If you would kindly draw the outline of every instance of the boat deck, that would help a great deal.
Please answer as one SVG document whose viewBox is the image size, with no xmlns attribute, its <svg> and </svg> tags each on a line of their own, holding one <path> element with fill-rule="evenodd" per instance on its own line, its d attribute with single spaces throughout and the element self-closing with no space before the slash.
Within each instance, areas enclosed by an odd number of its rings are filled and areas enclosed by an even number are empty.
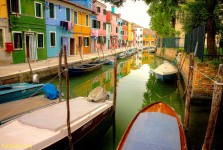
<svg viewBox="0 0 223 150">
<path fill-rule="evenodd" d="M 16 119 L 6 123 L 0 126 L 0 145 L 3 145 L 0 149 L 3 148 L 4 150 L 4 145 L 18 145 L 18 149 L 24 149 L 30 147 L 34 149 L 42 149 L 50 145 L 67 136 L 66 108 L 66 101 L 59 103 L 31 112 Z M 71 133 L 79 129 L 83 130 L 88 126 L 90 121 L 99 115 L 112 108 L 112 101 L 98 102 L 96 103 L 87 101 L 86 98 L 79 97 L 74 99 L 70 100 L 70 111 Z"/>
<path fill-rule="evenodd" d="M 43 107 L 47 105 L 53 104 L 58 102 L 58 99 L 54 100 L 50 100 L 44 97 L 44 95 L 38 95 L 40 96 L 36 96 L 28 98 L 22 100 L 18 100 L 6 103 L 0 104 L 0 121 L 5 120 L 12 117 L 22 114 L 26 112 L 31 111 L 38 108 Z"/>
</svg>

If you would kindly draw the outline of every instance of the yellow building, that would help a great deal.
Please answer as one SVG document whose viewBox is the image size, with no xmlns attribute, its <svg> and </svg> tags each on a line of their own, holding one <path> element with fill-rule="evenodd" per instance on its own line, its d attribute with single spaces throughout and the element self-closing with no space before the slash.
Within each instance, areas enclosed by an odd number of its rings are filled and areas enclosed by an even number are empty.
<svg viewBox="0 0 223 150">
<path fill-rule="evenodd" d="M 8 47 L 5 45 L 10 45 L 11 41 L 11 34 L 9 30 L 8 16 L 7 1 L 8 0 L 0 0 L 0 66 L 1 66 L 13 63 L 12 62 L 12 53 L 10 48 L 6 48 Z"/>
<path fill-rule="evenodd" d="M 144 28 L 143 31 L 143 45 L 146 46 L 155 46 L 156 44 L 156 39 L 157 41 L 156 36 L 156 35 L 155 31 L 150 30 L 152 29 Z"/>
<path fill-rule="evenodd" d="M 132 23 L 128 22 L 128 35 L 127 33 L 128 36 L 127 38 L 128 42 L 128 46 L 133 46 L 133 36 L 132 27 Z"/>
<path fill-rule="evenodd" d="M 74 25 L 73 31 L 73 35 L 75 39 L 75 46 L 76 54 L 79 54 L 79 49 L 83 54 L 87 54 L 91 52 L 91 46 L 90 48 L 91 42 L 91 14 L 95 12 L 94 11 L 78 5 L 75 5 L 75 7 L 72 13 L 73 19 L 72 21 Z"/>
</svg>

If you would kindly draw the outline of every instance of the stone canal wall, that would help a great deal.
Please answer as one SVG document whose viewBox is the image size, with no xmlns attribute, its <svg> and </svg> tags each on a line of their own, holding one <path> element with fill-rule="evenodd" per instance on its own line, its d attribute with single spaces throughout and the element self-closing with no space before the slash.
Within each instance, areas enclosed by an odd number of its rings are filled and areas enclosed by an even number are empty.
<svg viewBox="0 0 223 150">
<path fill-rule="evenodd" d="M 213 81 L 204 76 L 200 73 L 198 72 L 201 72 L 206 75 L 212 79 L 214 79 L 217 74 L 217 69 L 219 69 L 209 62 L 196 62 L 195 60 L 194 65 L 195 69 L 193 71 L 193 75 L 192 94 L 192 98 L 195 99 L 210 99 L 212 98 L 213 88 L 214 86 Z M 187 86 L 188 82 L 189 66 L 189 54 L 187 54 L 184 52 L 180 52 L 181 54 L 181 58 L 179 62 L 178 63 L 178 67 L 180 71 L 182 77 L 186 86 Z M 156 54 L 159 57 L 173 61 L 175 60 L 178 52 L 176 50 L 168 48 L 165 48 L 165 50 L 160 50 L 162 49 L 158 48 Z"/>
</svg>

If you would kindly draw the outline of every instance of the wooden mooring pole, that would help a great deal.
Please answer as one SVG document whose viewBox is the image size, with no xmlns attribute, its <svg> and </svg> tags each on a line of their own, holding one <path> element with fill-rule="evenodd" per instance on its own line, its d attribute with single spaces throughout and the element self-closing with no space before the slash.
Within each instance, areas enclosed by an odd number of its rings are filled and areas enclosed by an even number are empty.
<svg viewBox="0 0 223 150">
<path fill-rule="evenodd" d="M 59 53 L 59 65 L 58 69 L 59 83 L 59 102 L 63 101 L 62 100 L 62 82 L 61 77 L 62 67 L 61 69 L 62 65 L 62 52 L 63 54 L 62 50 L 64 49 L 61 49 Z"/>
<path fill-rule="evenodd" d="M 192 53 L 191 52 L 190 57 L 189 69 L 188 82 L 186 95 L 185 108 L 184 122 L 184 126 L 187 130 L 189 125 L 190 111 L 190 105 L 191 97 L 192 89 L 193 75 L 194 59 L 194 54 Z"/>
<path fill-rule="evenodd" d="M 217 122 L 218 114 L 220 108 L 222 96 L 223 82 L 223 64 L 220 64 L 219 67 L 217 76 L 217 80 L 214 83 L 214 88 L 213 92 L 212 101 L 211 110 L 208 123 L 207 129 L 204 141 L 202 148 L 202 150 L 210 150 L 211 148 L 212 143 L 215 130 L 216 122 Z"/>
<path fill-rule="evenodd" d="M 66 72 L 65 70 L 66 74 L 66 98 L 67 114 L 67 124 L 68 136 L 70 148 L 70 150 L 73 150 L 73 145 L 71 132 L 70 123 L 70 113 L 69 98 L 69 83 L 68 68 L 67 57 L 66 53 L 66 49 L 67 48 L 63 47 L 64 61 Z"/>
<path fill-rule="evenodd" d="M 114 61 L 114 87 L 113 100 L 113 110 L 115 113 L 116 107 L 116 103 L 117 89 L 117 61 L 115 56 Z"/>
</svg>

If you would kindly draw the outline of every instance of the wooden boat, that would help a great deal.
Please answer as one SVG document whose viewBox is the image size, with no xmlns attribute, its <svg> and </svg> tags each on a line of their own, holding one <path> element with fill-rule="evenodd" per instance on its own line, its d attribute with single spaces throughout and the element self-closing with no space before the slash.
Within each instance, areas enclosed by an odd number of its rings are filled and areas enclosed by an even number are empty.
<svg viewBox="0 0 223 150">
<path fill-rule="evenodd" d="M 155 47 L 157 46 L 149 46 L 148 48 L 148 52 L 151 53 L 155 53 L 157 48 Z"/>
<path fill-rule="evenodd" d="M 66 101 L 33 111 L 13 120 L 10 121 L 0 126 L 0 146 L 14 145 L 18 145 L 20 149 L 27 149 L 31 147 L 33 149 L 41 149 L 54 147 L 55 146 L 57 150 L 58 148 L 57 146 L 64 142 L 68 145 L 67 132 L 66 111 Z M 87 101 L 85 97 L 78 97 L 70 100 L 70 125 L 73 138 L 73 143 L 76 143 L 86 135 L 105 119 L 112 115 L 113 111 L 112 107 L 113 105 L 112 101 L 105 100 L 105 101 L 96 103 Z"/>
<path fill-rule="evenodd" d="M 163 61 L 165 62 L 159 66 L 155 69 L 152 71 L 156 74 L 156 78 L 162 80 L 162 81 L 166 80 L 175 79 L 177 78 L 177 74 L 178 70 L 175 66 L 171 64 L 167 61 Z"/>
<path fill-rule="evenodd" d="M 139 112 L 132 121 L 125 132 L 116 150 L 136 150 L 161 149 L 182 150 L 186 150 L 187 148 L 186 140 L 184 130 L 180 119 L 176 112 L 173 109 L 163 102 L 156 102 L 146 107 Z"/>
<path fill-rule="evenodd" d="M 0 104 L 3 103 L 12 101 L 26 98 L 31 96 L 36 95 L 42 92 L 42 88 L 44 84 L 37 84 L 21 83 L 14 83 L 16 84 L 12 84 L 2 85 L 0 87 Z"/>
<path fill-rule="evenodd" d="M 71 77 L 78 76 L 88 74 L 95 71 L 100 69 L 102 68 L 102 64 L 100 63 L 87 63 L 85 64 L 84 64 L 76 66 L 72 66 L 68 68 L 68 73 L 70 78 Z"/>
</svg>

